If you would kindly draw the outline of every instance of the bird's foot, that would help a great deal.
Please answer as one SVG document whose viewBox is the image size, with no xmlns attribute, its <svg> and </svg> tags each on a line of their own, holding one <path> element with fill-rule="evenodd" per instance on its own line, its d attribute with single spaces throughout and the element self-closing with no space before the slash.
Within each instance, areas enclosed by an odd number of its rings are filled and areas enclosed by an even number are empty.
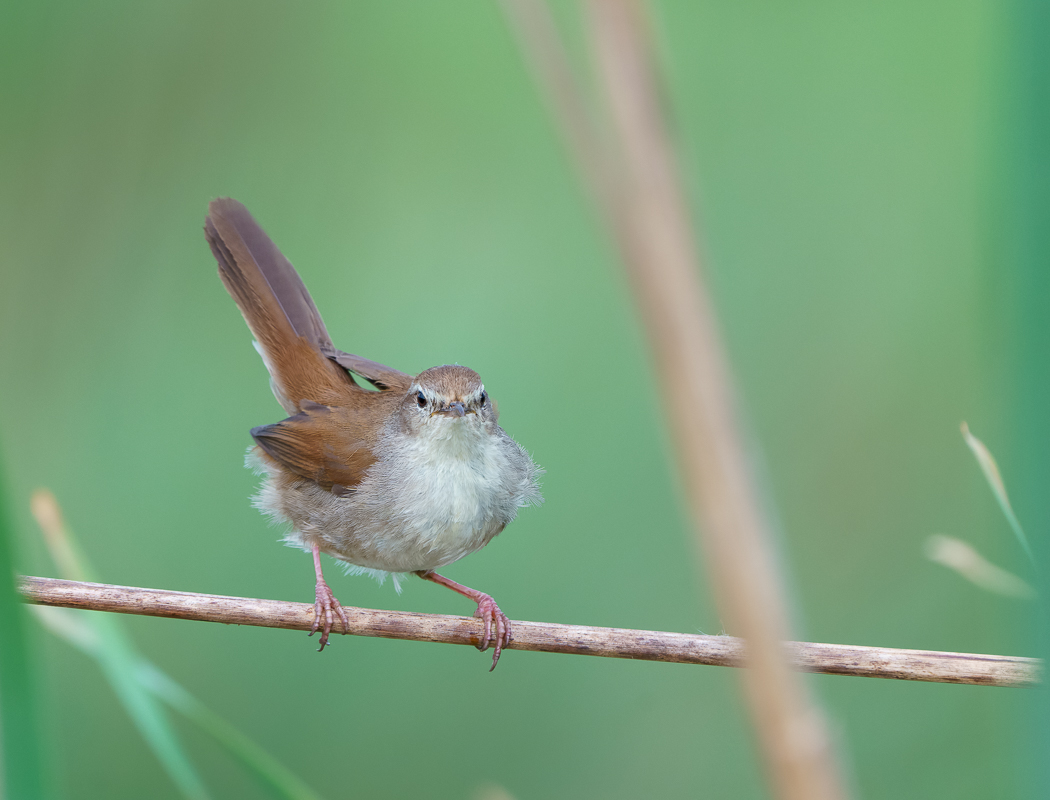
<svg viewBox="0 0 1050 800">
<path fill-rule="evenodd" d="M 485 593 L 475 590 L 444 577 L 433 571 L 417 571 L 417 575 L 425 580 L 440 584 L 478 603 L 474 616 L 484 620 L 484 632 L 477 646 L 479 650 L 484 651 L 488 648 L 490 641 L 494 643 L 495 649 L 490 672 L 495 669 L 504 648 L 510 645 L 511 629 L 510 620 L 500 609 L 492 597 Z M 495 639 L 491 636 L 495 627 Z"/>
<path fill-rule="evenodd" d="M 327 644 L 334 620 L 333 610 L 338 613 L 342 623 L 344 633 L 349 633 L 350 628 L 347 614 L 340 604 L 323 578 L 319 578 L 316 584 L 314 609 L 315 613 L 313 625 L 309 635 L 311 636 L 320 629 L 322 633 L 319 642 L 318 652 L 322 651 Z"/>
<path fill-rule="evenodd" d="M 482 640 L 478 643 L 478 649 L 484 652 L 488 647 L 491 639 L 494 643 L 494 652 L 491 671 L 495 669 L 501 655 L 503 647 L 509 645 L 511 632 L 510 620 L 500 609 L 492 597 L 483 593 L 479 593 L 476 599 L 478 606 L 474 616 L 480 618 L 484 621 L 484 632 Z M 496 635 L 493 641 L 492 637 L 492 630 L 494 626 Z"/>
</svg>

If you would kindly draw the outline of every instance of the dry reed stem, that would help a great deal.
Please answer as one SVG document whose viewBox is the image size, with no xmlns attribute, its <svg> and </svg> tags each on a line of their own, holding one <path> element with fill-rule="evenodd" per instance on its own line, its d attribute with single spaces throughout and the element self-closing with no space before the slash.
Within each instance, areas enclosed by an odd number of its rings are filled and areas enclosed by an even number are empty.
<svg viewBox="0 0 1050 800">
<path fill-rule="evenodd" d="M 24 576 L 19 587 L 27 602 L 48 606 L 307 631 L 313 623 L 313 604 L 199 594 Z M 784 645 L 793 668 L 808 672 L 920 681 L 1009 687 L 1034 686 L 1040 682 L 1041 663 L 1029 658 L 794 642 Z M 740 667 L 744 662 L 744 640 L 733 637 L 513 621 L 510 649 L 717 666 Z M 475 618 L 346 607 L 352 635 L 477 646 L 483 623 Z"/>
<path fill-rule="evenodd" d="M 544 0 L 504 0 L 504 5 L 582 175 L 606 220 L 633 286 L 653 356 L 687 500 L 723 620 L 748 643 L 748 665 L 742 681 L 774 794 L 786 800 L 837 800 L 846 796 L 822 713 L 804 683 L 794 674 L 781 642 L 790 638 L 783 586 L 745 454 L 735 409 L 734 392 L 711 300 L 704 286 L 698 247 L 661 102 L 661 90 L 643 7 L 639 0 L 587 0 L 584 4 L 604 113 L 594 125 Z"/>
</svg>

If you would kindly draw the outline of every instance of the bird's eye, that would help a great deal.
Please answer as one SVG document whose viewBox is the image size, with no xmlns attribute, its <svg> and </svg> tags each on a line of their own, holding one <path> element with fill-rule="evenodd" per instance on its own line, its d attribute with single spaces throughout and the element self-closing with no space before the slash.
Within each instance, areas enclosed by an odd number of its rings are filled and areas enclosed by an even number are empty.
<svg viewBox="0 0 1050 800">
<path fill-rule="evenodd" d="M 425 395 L 424 395 L 422 391 L 418 392 L 416 397 L 417 403 L 420 408 L 424 408 L 426 406 L 427 402 Z"/>
<path fill-rule="evenodd" d="M 487 393 L 483 391 L 481 394 L 480 399 L 480 404 L 483 405 L 485 404 L 488 398 L 487 397 Z"/>
</svg>

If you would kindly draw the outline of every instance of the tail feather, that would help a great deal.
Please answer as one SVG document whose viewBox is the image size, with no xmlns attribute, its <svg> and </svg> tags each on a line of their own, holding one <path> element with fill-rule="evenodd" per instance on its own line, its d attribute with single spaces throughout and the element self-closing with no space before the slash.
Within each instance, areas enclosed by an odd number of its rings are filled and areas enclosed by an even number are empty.
<svg viewBox="0 0 1050 800">
<path fill-rule="evenodd" d="M 240 309 L 256 341 L 270 375 L 275 396 L 290 415 L 299 412 L 301 400 L 324 403 L 355 389 L 361 391 L 346 372 L 327 357 L 334 348 L 317 308 L 294 268 L 241 203 L 230 198 L 221 198 L 211 202 L 204 232 L 218 264 L 220 278 Z"/>
</svg>

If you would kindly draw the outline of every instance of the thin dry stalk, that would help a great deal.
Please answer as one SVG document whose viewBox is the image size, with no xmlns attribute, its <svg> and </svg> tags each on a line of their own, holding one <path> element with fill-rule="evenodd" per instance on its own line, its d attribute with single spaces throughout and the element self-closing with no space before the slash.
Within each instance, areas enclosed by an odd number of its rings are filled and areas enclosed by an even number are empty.
<svg viewBox="0 0 1050 800">
<path fill-rule="evenodd" d="M 834 759 L 824 719 L 803 681 L 793 673 L 781 642 L 789 638 L 785 594 L 743 448 L 730 377 L 711 302 L 702 280 L 699 253 L 660 101 L 661 94 L 642 6 L 635 0 L 586 0 L 588 24 L 606 116 L 603 129 L 589 132 L 585 116 L 572 108 L 586 105 L 560 54 L 556 31 L 544 0 L 505 0 L 522 43 L 579 164 L 581 173 L 601 207 L 631 279 L 654 357 L 686 495 L 723 619 L 748 642 L 748 667 L 742 679 L 775 795 L 792 800 L 832 800 L 846 796 Z M 604 155 L 604 162 L 596 168 L 593 154 Z"/>
<path fill-rule="evenodd" d="M 613 213 L 615 197 L 608 165 L 609 155 L 580 82 L 545 2 L 534 0 L 500 0 L 530 67 L 543 89 L 543 97 L 578 170 L 582 173 L 584 187 L 606 217 Z"/>
<path fill-rule="evenodd" d="M 179 592 L 24 576 L 20 588 L 26 601 L 39 605 L 305 631 L 310 630 L 315 612 L 311 604 Z M 795 669 L 809 672 L 906 680 L 1011 687 L 1038 685 L 1042 666 L 1037 659 L 824 644 L 788 642 L 783 649 Z M 744 642 L 739 638 L 519 621 L 514 621 L 509 649 L 718 666 L 739 667 L 745 665 Z M 473 618 L 346 607 L 352 635 L 477 646 L 483 623 Z"/>
</svg>

